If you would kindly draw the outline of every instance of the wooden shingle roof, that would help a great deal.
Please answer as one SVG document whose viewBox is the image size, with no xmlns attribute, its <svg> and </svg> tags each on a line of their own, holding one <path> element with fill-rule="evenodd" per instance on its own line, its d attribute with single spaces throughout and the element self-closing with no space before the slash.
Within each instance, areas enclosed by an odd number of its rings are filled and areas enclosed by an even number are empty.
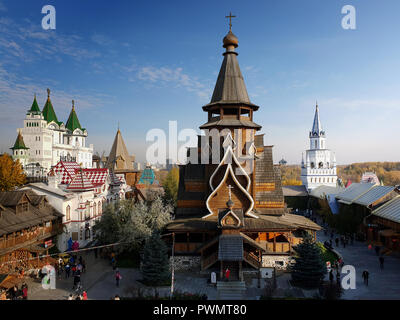
<svg viewBox="0 0 400 320">
<path fill-rule="evenodd" d="M 24 190 L 26 191 L 0 192 L 0 236 L 18 231 L 35 226 L 50 221 L 57 219 L 64 216 L 60 213 L 47 203 L 43 207 L 38 207 L 39 203 L 43 201 L 43 197 L 36 194 L 32 191 Z M 15 207 L 26 194 L 29 201 L 28 211 L 16 212 Z"/>
</svg>

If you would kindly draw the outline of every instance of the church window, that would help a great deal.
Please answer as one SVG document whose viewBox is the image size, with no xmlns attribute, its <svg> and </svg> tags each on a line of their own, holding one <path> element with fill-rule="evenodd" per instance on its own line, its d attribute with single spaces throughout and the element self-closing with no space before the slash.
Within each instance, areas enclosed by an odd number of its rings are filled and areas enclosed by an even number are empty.
<svg viewBox="0 0 400 320">
<path fill-rule="evenodd" d="M 317 141 L 315 141 L 315 149 L 317 149 Z"/>
<path fill-rule="evenodd" d="M 97 212 L 96 208 L 97 209 L 96 205 L 95 204 L 93 207 L 93 215 L 96 216 L 97 214 L 96 210 Z"/>
<path fill-rule="evenodd" d="M 98 203 L 98 213 L 101 214 L 102 208 L 100 200 Z"/>
<path fill-rule="evenodd" d="M 90 239 L 90 230 L 91 229 L 87 228 L 85 230 L 85 240 Z"/>
<path fill-rule="evenodd" d="M 323 162 L 320 162 L 319 164 L 319 168 L 323 168 Z"/>
<path fill-rule="evenodd" d="M 315 166 L 314 162 L 311 162 L 311 167 L 312 169 L 316 167 Z"/>
</svg>

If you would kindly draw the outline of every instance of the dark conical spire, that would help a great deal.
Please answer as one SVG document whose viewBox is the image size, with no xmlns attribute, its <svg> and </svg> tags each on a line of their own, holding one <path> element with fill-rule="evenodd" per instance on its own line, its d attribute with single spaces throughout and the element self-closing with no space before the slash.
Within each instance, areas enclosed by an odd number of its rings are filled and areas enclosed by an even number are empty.
<svg viewBox="0 0 400 320">
<path fill-rule="evenodd" d="M 249 104 L 251 103 L 248 95 L 243 76 L 240 69 L 235 49 L 238 45 L 238 39 L 230 30 L 223 40 L 223 45 L 226 49 L 224 55 L 224 59 L 221 66 L 210 104 L 217 103 L 242 103 Z"/>
<path fill-rule="evenodd" d="M 34 94 L 34 99 L 31 107 L 29 111 L 27 112 L 29 113 L 38 114 L 42 113 L 41 112 L 36 99 L 36 94 Z"/>
<path fill-rule="evenodd" d="M 57 124 L 61 124 L 60 123 L 58 120 L 51 102 L 50 97 L 50 89 L 47 89 L 47 91 L 48 97 L 45 105 L 42 111 L 43 115 L 45 120 L 49 123 L 52 121 L 56 122 Z"/>
<path fill-rule="evenodd" d="M 16 149 L 30 149 L 27 147 L 26 146 L 24 142 L 23 137 L 20 131 L 19 130 L 18 135 L 13 147 L 9 149 L 15 150 Z"/>
<path fill-rule="evenodd" d="M 238 53 L 234 51 L 238 46 L 238 38 L 232 33 L 231 26 L 232 26 L 230 21 L 230 29 L 226 36 L 223 39 L 223 47 L 227 50 L 223 53 L 224 57 L 219 73 L 213 93 L 210 103 L 206 106 L 217 104 L 243 104 L 252 106 L 258 109 L 258 106 L 253 105 L 250 101 L 243 76 L 241 72 L 237 58 Z M 236 17 L 231 14 L 226 18 Z"/>
<path fill-rule="evenodd" d="M 78 128 L 82 130 L 79 120 L 75 111 L 74 102 L 74 100 L 72 100 L 72 109 L 70 113 L 69 117 L 66 123 L 66 128 L 73 132 L 74 130 Z"/>
</svg>

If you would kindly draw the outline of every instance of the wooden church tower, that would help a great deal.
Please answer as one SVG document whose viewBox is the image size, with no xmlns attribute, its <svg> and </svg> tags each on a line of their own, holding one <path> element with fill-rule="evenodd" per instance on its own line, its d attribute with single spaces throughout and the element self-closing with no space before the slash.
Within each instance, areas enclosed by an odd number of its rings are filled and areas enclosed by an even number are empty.
<svg viewBox="0 0 400 320">
<path fill-rule="evenodd" d="M 238 39 L 232 32 L 230 23 L 230 30 L 223 39 L 224 57 L 211 100 L 203 109 L 208 115 L 208 121 L 199 128 L 205 130 L 205 136 L 199 138 L 198 147 L 189 150 L 188 154 L 189 160 L 188 164 L 180 166 L 180 176 L 176 217 L 167 227 L 167 232 L 174 234 L 174 253 L 194 260 L 199 259 L 201 270 L 218 270 L 221 278 L 225 269 L 229 268 L 232 279 L 243 280 L 243 270 L 279 265 L 286 266 L 292 252 L 292 246 L 301 241 L 301 235 L 307 232 L 315 236 L 315 231 L 321 229 L 318 225 L 303 217 L 290 214 L 284 202 L 279 167 L 273 165 L 272 146 L 264 146 L 263 134 L 258 134 L 262 127 L 253 121 L 254 113 L 260 108 L 250 101 L 237 58 Z"/>
</svg>

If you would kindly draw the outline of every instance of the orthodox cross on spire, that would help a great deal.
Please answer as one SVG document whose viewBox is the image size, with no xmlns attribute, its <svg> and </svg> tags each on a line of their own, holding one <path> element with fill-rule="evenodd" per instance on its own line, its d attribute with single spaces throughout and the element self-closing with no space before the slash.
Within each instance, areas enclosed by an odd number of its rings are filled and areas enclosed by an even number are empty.
<svg viewBox="0 0 400 320">
<path fill-rule="evenodd" d="M 224 16 L 227 18 L 229 18 L 229 29 L 231 32 L 232 22 L 231 24 L 231 19 L 237 17 L 233 15 L 232 15 L 231 11 L 229 16 Z"/>
<path fill-rule="evenodd" d="M 74 110 L 74 100 L 72 100 L 72 107 Z"/>
<path fill-rule="evenodd" d="M 229 200 L 231 200 L 231 189 L 234 189 L 234 187 L 230 185 L 228 185 Z"/>
<path fill-rule="evenodd" d="M 47 88 L 48 99 L 50 96 L 50 90 L 51 89 Z"/>
</svg>

